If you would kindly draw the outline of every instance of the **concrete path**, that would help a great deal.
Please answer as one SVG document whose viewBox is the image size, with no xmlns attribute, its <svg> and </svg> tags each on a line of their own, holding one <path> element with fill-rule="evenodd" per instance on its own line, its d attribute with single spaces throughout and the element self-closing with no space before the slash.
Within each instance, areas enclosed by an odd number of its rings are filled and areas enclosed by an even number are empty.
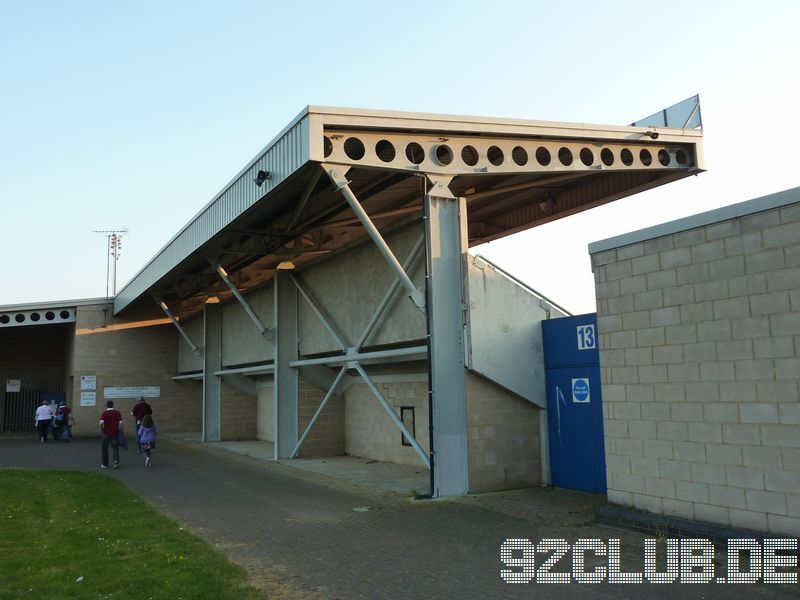
<svg viewBox="0 0 800 600">
<path fill-rule="evenodd" d="M 563 538 L 572 543 L 578 538 L 623 539 L 622 570 L 641 571 L 643 551 L 640 535 L 591 524 L 591 508 L 599 499 L 585 494 L 539 489 L 475 496 L 453 501 L 412 501 L 400 495 L 217 449 L 163 442 L 154 454 L 154 468 L 145 470 L 138 454 L 124 451 L 120 471 L 106 471 L 186 527 L 197 533 L 249 570 L 254 582 L 271 598 L 665 598 L 798 598 L 798 586 L 756 585 L 588 585 L 505 584 L 500 577 L 499 547 L 506 538 Z M 0 467 L 98 470 L 100 445 L 98 440 L 74 439 L 70 444 L 40 443 L 32 438 L 0 435 Z M 559 563 L 555 570 L 566 571 L 570 565 Z"/>
</svg>

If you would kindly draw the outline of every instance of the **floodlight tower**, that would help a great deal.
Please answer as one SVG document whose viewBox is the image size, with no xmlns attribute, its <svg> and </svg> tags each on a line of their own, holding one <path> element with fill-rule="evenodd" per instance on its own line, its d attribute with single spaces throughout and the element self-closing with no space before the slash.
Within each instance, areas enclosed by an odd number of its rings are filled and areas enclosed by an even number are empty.
<svg viewBox="0 0 800 600">
<path fill-rule="evenodd" d="M 116 282 L 117 262 L 121 254 L 123 236 L 128 234 L 127 227 L 119 230 L 94 230 L 94 233 L 99 233 L 107 235 L 107 248 L 106 285 L 106 298 L 109 299 L 109 279 L 111 275 L 112 287 L 112 295 L 116 295 Z M 109 260 L 113 257 L 113 263 Z M 111 269 L 109 272 L 109 265 Z"/>
</svg>

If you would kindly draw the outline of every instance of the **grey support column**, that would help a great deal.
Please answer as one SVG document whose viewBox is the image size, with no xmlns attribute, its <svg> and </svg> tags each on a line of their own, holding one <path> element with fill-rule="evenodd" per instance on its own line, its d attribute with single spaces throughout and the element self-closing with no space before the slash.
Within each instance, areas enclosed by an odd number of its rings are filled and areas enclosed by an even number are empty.
<svg viewBox="0 0 800 600">
<path fill-rule="evenodd" d="M 220 441 L 221 437 L 221 378 L 215 374 L 221 367 L 221 310 L 219 304 L 206 304 L 204 312 L 204 338 L 203 407 L 203 433 L 202 438 L 204 442 Z"/>
<path fill-rule="evenodd" d="M 290 362 L 298 360 L 298 291 L 292 280 L 292 271 L 278 266 L 274 278 L 275 322 L 274 403 L 274 458 L 289 458 L 298 442 L 299 388 L 299 374 L 297 369 L 291 367 Z"/>
<path fill-rule="evenodd" d="M 428 318 L 430 341 L 429 357 L 431 370 L 433 446 L 434 450 L 434 497 L 464 494 L 468 491 L 468 467 L 467 428 L 463 325 L 464 296 L 463 285 L 463 263 L 467 248 L 465 199 L 429 195 L 425 197 L 426 209 L 426 255 L 428 267 Z"/>
</svg>

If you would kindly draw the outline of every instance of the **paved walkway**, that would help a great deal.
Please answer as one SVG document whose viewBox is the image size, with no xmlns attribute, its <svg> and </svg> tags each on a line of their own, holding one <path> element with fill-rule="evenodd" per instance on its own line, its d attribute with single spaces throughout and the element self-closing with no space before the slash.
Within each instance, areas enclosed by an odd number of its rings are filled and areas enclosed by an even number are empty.
<svg viewBox="0 0 800 600">
<path fill-rule="evenodd" d="M 641 571 L 643 553 L 640 535 L 591 524 L 591 508 L 599 500 L 584 494 L 538 489 L 467 497 L 456 501 L 412 501 L 405 497 L 314 473 L 221 450 L 163 442 L 154 456 L 155 468 L 144 470 L 139 455 L 124 451 L 120 471 L 106 471 L 149 500 L 156 507 L 213 544 L 248 569 L 255 583 L 271 598 L 635 598 L 649 597 L 692 598 L 797 598 L 798 586 L 657 585 L 507 585 L 500 579 L 499 547 L 506 538 L 564 538 L 571 542 L 584 537 L 623 539 L 623 570 Z M 74 439 L 71 444 L 40 444 L 34 438 L 0 435 L 0 467 L 96 470 L 99 464 L 99 440 Z M 559 565 L 556 570 L 569 570 L 569 565 Z"/>
</svg>

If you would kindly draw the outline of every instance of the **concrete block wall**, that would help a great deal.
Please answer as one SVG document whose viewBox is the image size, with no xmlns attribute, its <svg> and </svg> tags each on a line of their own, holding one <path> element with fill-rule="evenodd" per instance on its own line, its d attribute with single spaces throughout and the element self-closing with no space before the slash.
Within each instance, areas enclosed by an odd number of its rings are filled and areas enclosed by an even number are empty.
<svg viewBox="0 0 800 600">
<path fill-rule="evenodd" d="M 332 397 L 327 404 L 302 446 L 299 454 L 300 458 L 314 457 L 337 456 L 345 454 L 345 403 L 344 398 Z M 301 380 L 299 402 L 299 424 L 298 435 L 302 435 L 311 419 L 324 398 L 325 392 Z"/>
<path fill-rule="evenodd" d="M 358 340 L 395 276 L 373 242 L 368 241 L 343 254 L 339 254 L 299 272 L 298 277 L 302 280 L 348 344 L 353 344 Z M 424 314 L 414 306 L 400 287 L 396 292 L 383 317 L 366 341 L 365 346 L 424 339 L 426 335 L 426 324 Z M 305 300 L 301 297 L 298 301 L 300 352 L 306 354 L 341 350 Z M 400 262 L 404 262 L 423 230 L 421 223 L 416 223 L 404 229 L 386 234 L 385 239 Z M 424 285 L 424 260 L 419 256 L 407 273 L 417 287 Z"/>
<path fill-rule="evenodd" d="M 469 467 L 469 487 L 471 492 L 482 492 L 534 486 L 541 483 L 541 461 L 539 427 L 540 409 L 523 399 L 468 371 L 466 381 Z"/>
<path fill-rule="evenodd" d="M 420 458 L 412 447 L 402 445 L 401 433 L 365 383 L 356 383 L 347 388 L 345 395 L 345 448 L 348 455 L 366 457 L 408 465 L 423 466 Z M 415 417 L 415 437 L 427 454 L 429 450 L 429 420 L 427 396 L 427 374 L 421 374 L 415 377 L 406 375 L 402 381 L 381 381 L 380 377 L 376 377 L 376 383 L 386 399 L 399 415 L 401 406 L 413 406 Z"/>
<path fill-rule="evenodd" d="M 299 457 L 337 456 L 345 454 L 345 421 L 344 398 L 331 398 L 302 446 Z M 274 442 L 274 406 L 273 383 L 265 381 L 257 385 L 256 414 L 256 425 L 255 439 Z M 301 436 L 324 397 L 325 392 L 301 380 L 300 386 L 298 431 Z"/>
<path fill-rule="evenodd" d="M 469 492 L 481 492 L 538 485 L 541 481 L 539 426 L 539 408 L 472 372 L 466 371 L 468 421 Z M 365 384 L 354 384 L 347 389 L 345 406 L 346 450 L 348 454 L 405 464 L 420 465 L 421 461 L 413 449 L 401 444 L 401 434 Z M 416 438 L 425 451 L 429 453 L 427 379 L 422 373 L 414 380 L 378 383 L 383 394 L 399 415 L 401 406 L 415 406 Z"/>
<path fill-rule="evenodd" d="M 257 423 L 256 432 L 256 439 L 270 442 L 274 442 L 274 385 L 272 381 L 267 382 L 258 382 L 257 387 L 256 410 L 256 419 Z"/>
<path fill-rule="evenodd" d="M 258 413 L 257 408 L 257 399 L 238 392 L 223 382 L 221 387 L 220 432 L 221 441 L 228 441 L 251 440 L 256 439 Z"/>
<path fill-rule="evenodd" d="M 177 382 L 172 380 L 177 364 L 178 335 L 173 325 L 158 312 L 131 313 L 122 319 L 115 318 L 107 322 L 106 305 L 90 305 L 77 307 L 72 362 L 68 369 L 74 383 L 66 396 L 72 408 L 75 422 L 73 429 L 75 435 L 98 435 L 99 416 L 104 408 L 103 388 L 107 386 L 160 386 L 160 398 L 147 399 L 153 408 L 156 422 L 162 432 L 200 432 L 202 425 L 202 385 L 196 382 Z M 96 407 L 80 407 L 80 375 L 97 375 Z M 115 399 L 115 407 L 127 418 L 136 399 Z"/>
<path fill-rule="evenodd" d="M 231 299 L 222 306 L 222 367 L 244 364 L 263 362 L 274 359 L 274 353 L 273 342 L 267 339 L 260 334 L 255 324 L 238 301 Z M 274 328 L 274 298 L 273 286 L 270 284 L 245 294 L 245 299 L 265 326 L 269 328 Z"/>
<path fill-rule="evenodd" d="M 178 338 L 178 354 L 177 373 L 184 373 L 203 371 L 203 359 L 202 354 L 196 354 L 192 352 L 189 343 L 176 331 Z M 202 313 L 200 315 L 181 323 L 183 328 L 195 344 L 202 348 L 204 343 L 204 317 Z"/>
<path fill-rule="evenodd" d="M 800 535 L 800 202 L 727 219 L 592 254 L 596 285 L 603 393 L 609 501 L 653 512 L 780 534 Z"/>
</svg>

